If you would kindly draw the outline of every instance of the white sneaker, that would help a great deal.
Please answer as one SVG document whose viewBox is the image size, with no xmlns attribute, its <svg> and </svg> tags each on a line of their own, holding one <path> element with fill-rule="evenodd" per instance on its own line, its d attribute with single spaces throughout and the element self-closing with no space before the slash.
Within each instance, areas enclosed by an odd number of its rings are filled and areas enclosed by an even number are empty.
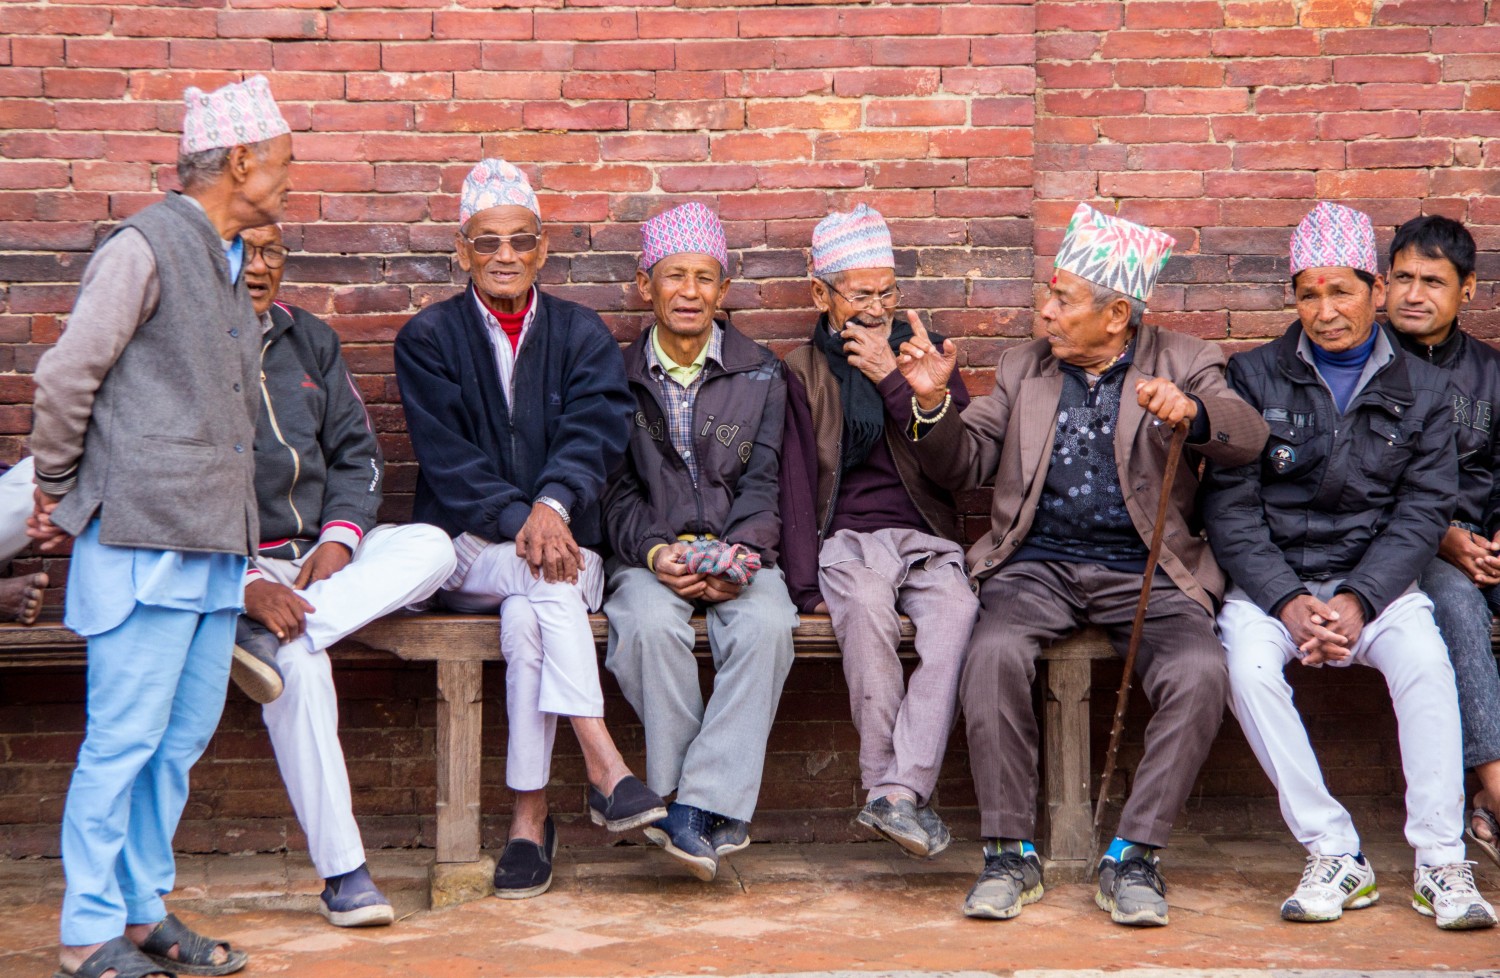
<svg viewBox="0 0 1500 978">
<path fill-rule="evenodd" d="M 1493 907 L 1479 895 L 1470 867 L 1474 863 L 1466 861 L 1439 866 L 1419 866 L 1414 873 L 1413 909 L 1426 916 L 1435 917 L 1438 928 L 1453 930 L 1481 929 L 1496 926 L 1497 920 Z"/>
<path fill-rule="evenodd" d="M 1295 892 L 1282 904 L 1281 915 L 1284 920 L 1303 922 L 1325 922 L 1339 919 L 1344 909 L 1360 909 L 1373 905 L 1379 898 L 1374 870 L 1369 862 L 1351 854 L 1333 855 L 1311 854 L 1308 858 L 1300 883 Z"/>
</svg>

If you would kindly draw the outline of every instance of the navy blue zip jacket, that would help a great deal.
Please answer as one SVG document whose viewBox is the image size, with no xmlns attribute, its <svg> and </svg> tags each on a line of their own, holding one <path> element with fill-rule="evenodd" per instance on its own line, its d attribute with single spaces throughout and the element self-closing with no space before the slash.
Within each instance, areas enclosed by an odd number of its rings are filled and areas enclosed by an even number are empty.
<svg viewBox="0 0 1500 978">
<path fill-rule="evenodd" d="M 395 342 L 395 367 L 408 427 L 420 468 L 412 518 L 439 526 L 455 537 L 465 531 L 495 542 L 512 541 L 528 519 L 535 498 L 549 495 L 568 508 L 578 545 L 597 549 L 605 540 L 599 506 L 607 476 L 624 457 L 634 400 L 627 386 L 620 349 L 597 313 L 537 289 L 537 313 L 517 352 L 513 376 L 514 413 L 506 407 L 488 331 L 479 316 L 472 287 L 415 315 L 400 331 Z"/>
</svg>

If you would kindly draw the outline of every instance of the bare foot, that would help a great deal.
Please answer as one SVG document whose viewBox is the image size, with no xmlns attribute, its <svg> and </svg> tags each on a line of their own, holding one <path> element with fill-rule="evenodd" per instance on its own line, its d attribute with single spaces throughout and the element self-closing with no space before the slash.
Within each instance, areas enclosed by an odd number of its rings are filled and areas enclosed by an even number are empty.
<svg viewBox="0 0 1500 978">
<path fill-rule="evenodd" d="M 31 625 L 36 621 L 41 610 L 45 590 L 50 580 L 45 573 L 36 573 L 20 577 L 0 579 L 0 621 L 15 621 L 24 625 Z"/>
</svg>

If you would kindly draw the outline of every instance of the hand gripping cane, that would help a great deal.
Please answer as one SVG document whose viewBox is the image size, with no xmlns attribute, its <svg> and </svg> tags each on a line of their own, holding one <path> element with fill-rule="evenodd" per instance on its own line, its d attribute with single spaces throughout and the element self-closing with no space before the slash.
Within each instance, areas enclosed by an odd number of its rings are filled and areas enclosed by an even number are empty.
<svg viewBox="0 0 1500 978">
<path fill-rule="evenodd" d="M 1124 663 L 1124 673 L 1118 695 L 1094 818 L 1093 849 L 1098 850 L 1100 828 L 1115 769 L 1134 670 L 1155 572 L 1162 544 L 1171 492 L 1188 432 L 1187 422 L 1180 422 L 1175 428 L 1167 453 L 1157 514 L 1143 574 L 1143 579 Z"/>
</svg>

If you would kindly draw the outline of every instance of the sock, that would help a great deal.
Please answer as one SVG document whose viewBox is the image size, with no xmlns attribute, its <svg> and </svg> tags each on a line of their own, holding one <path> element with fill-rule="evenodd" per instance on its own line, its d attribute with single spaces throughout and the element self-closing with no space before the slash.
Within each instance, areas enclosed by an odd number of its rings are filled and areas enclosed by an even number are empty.
<svg viewBox="0 0 1500 978">
<path fill-rule="evenodd" d="M 987 854 L 998 854 L 1004 851 L 1018 852 L 1023 855 L 1035 852 L 1035 848 L 1031 840 L 1001 839 L 987 839 L 985 843 L 984 849 Z"/>
<path fill-rule="evenodd" d="M 1156 848 L 1146 844 L 1134 842 L 1116 836 L 1111 843 L 1104 857 L 1118 862 L 1124 860 L 1126 849 L 1133 846 L 1146 850 L 1146 855 L 1154 852 Z"/>
</svg>

